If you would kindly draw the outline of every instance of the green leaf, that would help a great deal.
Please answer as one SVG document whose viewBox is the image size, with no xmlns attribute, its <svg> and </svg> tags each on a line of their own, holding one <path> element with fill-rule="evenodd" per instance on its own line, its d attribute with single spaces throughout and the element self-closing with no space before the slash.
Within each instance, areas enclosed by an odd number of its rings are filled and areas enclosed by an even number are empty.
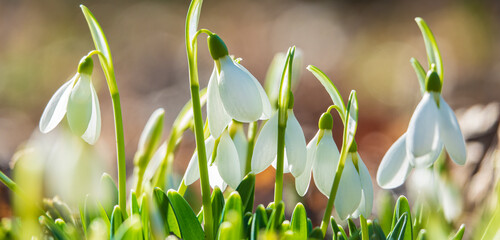
<svg viewBox="0 0 500 240">
<path fill-rule="evenodd" d="M 269 218 L 269 221 L 266 227 L 267 230 L 270 231 L 278 229 L 282 222 L 284 218 L 284 204 L 282 201 L 277 204 L 276 204 L 274 209 L 271 214 Z"/>
<path fill-rule="evenodd" d="M 186 24 L 185 28 L 186 34 L 186 40 L 190 43 L 192 42 L 195 35 L 198 29 L 199 18 L 200 16 L 202 4 L 202 0 L 192 0 L 190 5 L 186 19 Z M 187 45 L 191 48 L 191 43 Z"/>
<path fill-rule="evenodd" d="M 238 192 L 232 192 L 230 196 L 228 198 L 225 204 L 224 209 L 222 215 L 223 215 L 222 220 L 222 222 L 227 221 L 228 214 L 230 211 L 234 211 L 240 215 L 241 216 L 243 212 L 242 207 L 242 203 L 240 195 L 239 196 Z"/>
<path fill-rule="evenodd" d="M 386 240 L 386 237 L 383 231 L 381 226 L 379 225 L 377 220 L 372 221 L 368 220 L 368 225 L 369 239 L 372 240 Z"/>
<path fill-rule="evenodd" d="M 266 210 L 262 204 L 261 204 L 257 206 L 255 213 L 253 217 L 251 225 L 250 238 L 252 240 L 257 240 L 259 231 L 267 226 L 268 220 L 267 214 Z"/>
<path fill-rule="evenodd" d="M 104 172 L 100 180 L 99 199 L 99 201 L 106 212 L 109 218 L 110 218 L 112 213 L 114 210 L 114 206 L 118 204 L 118 189 L 114 181 L 110 175 Z"/>
<path fill-rule="evenodd" d="M 205 236 L 202 228 L 197 219 L 195 214 L 189 205 L 186 201 L 180 194 L 173 190 L 169 190 L 167 194 L 168 199 L 171 205 L 178 223 L 182 239 L 190 240 L 193 239 L 203 239 Z"/>
<path fill-rule="evenodd" d="M 424 41 L 426 49 L 429 65 L 429 70 L 432 64 L 436 64 L 437 72 L 441 80 L 442 83 L 443 79 L 443 67 L 441 55 L 436 42 L 435 38 L 430 29 L 423 19 L 419 17 L 418 16 L 415 20 L 419 27 L 421 31 Z"/>
<path fill-rule="evenodd" d="M 311 232 L 308 237 L 309 240 L 320 240 L 324 239 L 323 234 L 321 230 L 321 228 L 317 227 L 315 228 L 311 231 Z"/>
<path fill-rule="evenodd" d="M 385 234 L 387 234 L 391 231 L 393 219 L 392 220 L 393 214 L 393 206 L 395 206 L 395 202 L 393 198 L 392 194 L 387 191 L 382 191 L 379 195 L 377 201 L 376 200 L 378 207 L 378 217 L 380 225 L 383 230 Z"/>
<path fill-rule="evenodd" d="M 394 227 L 397 223 L 395 221 L 400 219 L 403 214 L 406 214 L 408 219 L 408 224 L 406 224 L 405 232 L 404 236 L 404 240 L 412 240 L 413 238 L 413 234 L 411 213 L 409 204 L 407 198 L 403 196 L 400 196 L 397 201 L 396 204 L 394 211 L 393 220 L 392 226 Z"/>
<path fill-rule="evenodd" d="M 213 191 L 212 194 L 211 198 L 212 210 L 213 219 L 214 225 L 213 223 L 214 231 L 212 232 L 217 233 L 218 231 L 219 225 L 222 221 L 222 215 L 224 208 L 225 203 L 224 201 L 224 197 L 221 191 L 217 186 Z M 203 213 L 201 210 L 200 212 L 201 216 Z"/>
<path fill-rule="evenodd" d="M 120 226 L 116 232 L 115 237 L 114 239 L 127 240 L 132 240 L 143 239 L 142 233 L 142 229 L 140 217 L 139 215 L 134 214 L 123 222 L 124 223 Z"/>
<path fill-rule="evenodd" d="M 243 229 L 243 237 L 244 239 L 248 239 L 250 238 L 253 215 L 251 212 L 246 212 L 244 216 L 243 217 L 242 225 Z"/>
<path fill-rule="evenodd" d="M 242 181 L 236 189 L 240 196 L 242 201 L 243 213 L 249 212 L 253 212 L 253 208 L 255 192 L 255 175 L 253 174 L 248 174 Z"/>
<path fill-rule="evenodd" d="M 324 87 L 330 96 L 333 102 L 340 110 L 339 114 L 344 124 L 346 123 L 345 114 L 345 105 L 340 94 L 338 90 L 331 80 L 319 69 L 315 66 L 309 65 L 306 69 L 310 71 L 320 82 Z"/>
<path fill-rule="evenodd" d="M 411 57 L 410 62 L 417 76 L 417 78 L 419 82 L 420 88 L 422 95 L 424 94 L 426 89 L 425 86 L 426 72 L 422 66 L 419 62 L 419 61 L 414 58 L 412 58 Z"/>
<path fill-rule="evenodd" d="M 333 216 L 330 217 L 330 223 L 331 221 L 332 228 L 334 235 L 335 237 L 337 233 L 340 232 L 339 226 L 338 225 L 335 220 Z"/>
<path fill-rule="evenodd" d="M 110 239 L 114 239 L 113 238 L 116 232 L 119 228 L 123 222 L 123 215 L 121 210 L 119 206 L 117 205 L 116 205 L 113 210 L 111 217 L 110 230 Z"/>
<path fill-rule="evenodd" d="M 291 229 L 296 236 L 300 239 L 306 239 L 308 235 L 307 228 L 307 214 L 305 209 L 303 205 L 299 202 L 296 206 L 293 212 L 291 220 Z"/>
<path fill-rule="evenodd" d="M 165 193 L 159 188 L 155 188 L 153 192 L 154 200 L 156 204 L 157 208 L 160 213 L 162 222 L 163 224 L 163 228 L 166 234 L 167 235 L 171 233 L 175 234 L 177 237 L 181 237 L 181 235 L 177 220 L 174 213 L 172 208 Z"/>
<path fill-rule="evenodd" d="M 349 97 L 346 113 L 346 115 L 348 118 L 346 127 L 344 131 L 344 136 L 347 149 L 349 150 L 354 140 L 357 129 L 358 121 L 358 106 L 357 95 L 355 90 L 352 90 Z"/>
<path fill-rule="evenodd" d="M 150 238 L 150 229 L 149 222 L 150 218 L 149 218 L 148 199 L 146 198 L 146 194 L 143 194 L 141 198 L 140 214 L 141 218 L 143 234 L 143 236 L 145 240 L 149 240 Z"/>
<path fill-rule="evenodd" d="M 106 225 L 107 229 L 111 228 L 110 227 L 110 220 L 106 212 L 100 203 L 97 203 L 97 206 L 100 217 L 104 222 Z"/>
<path fill-rule="evenodd" d="M 452 240 L 461 240 L 463 238 L 465 231 L 465 226 L 466 225 L 462 224 L 457 232 L 451 239 Z"/>
<path fill-rule="evenodd" d="M 427 233 L 425 229 L 421 229 L 418 234 L 416 240 L 426 240 L 427 238 Z"/>
<path fill-rule="evenodd" d="M 139 205 L 136 194 L 134 190 L 131 190 L 130 195 L 131 193 L 130 201 L 131 207 L 130 205 L 131 215 L 134 214 L 135 214 L 139 215 L 140 213 L 139 209 Z"/>
<path fill-rule="evenodd" d="M 406 212 L 404 212 L 398 220 L 391 232 L 387 237 L 387 240 L 401 240 L 405 239 L 405 228 L 406 230 L 408 216 Z"/>
<path fill-rule="evenodd" d="M 100 52 L 99 57 L 101 64 L 107 80 L 114 79 L 114 69 L 111 55 L 109 46 L 105 36 L 99 24 L 94 16 L 86 6 L 80 5 L 81 8 L 89 27 L 96 49 Z M 117 89 L 111 89 L 115 85 L 111 84 L 112 85 L 108 84 L 112 93 L 118 92 Z"/>
</svg>

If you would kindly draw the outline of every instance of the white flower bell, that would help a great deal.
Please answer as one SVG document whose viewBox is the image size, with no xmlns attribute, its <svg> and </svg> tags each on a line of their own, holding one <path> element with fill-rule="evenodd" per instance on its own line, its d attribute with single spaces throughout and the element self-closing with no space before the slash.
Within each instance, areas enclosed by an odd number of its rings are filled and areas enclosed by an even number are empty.
<svg viewBox="0 0 500 240">
<path fill-rule="evenodd" d="M 91 82 L 91 76 L 93 68 L 93 62 L 90 56 L 85 56 L 80 62 L 77 72 L 74 77 L 64 84 L 57 90 L 48 103 L 41 117 L 39 124 L 40 131 L 43 133 L 48 133 L 56 127 L 66 115 L 72 132 L 81 137 L 89 144 L 94 144 L 98 139 L 100 135 L 101 123 L 100 109 L 97 94 Z"/>
<path fill-rule="evenodd" d="M 300 196 L 304 196 L 308 189 L 311 176 L 311 168 L 313 173 L 314 181 L 317 187 L 325 196 L 329 197 L 336 171 L 339 161 L 340 155 L 332 136 L 333 119 L 330 113 L 324 113 L 321 118 L 319 124 L 320 129 L 313 139 L 307 144 L 307 160 L 305 169 L 303 174 L 296 178 L 296 190 Z M 373 189 L 370 176 L 368 170 L 357 153 L 356 149 L 348 153 L 347 156 L 334 203 L 336 211 L 343 220 L 350 216 L 357 217 L 361 214 L 366 217 L 370 215 L 373 204 Z M 357 168 L 354 162 L 357 162 Z"/>
<path fill-rule="evenodd" d="M 215 62 L 215 67 L 208 85 L 207 102 L 207 115 L 209 128 L 212 135 L 217 138 L 231 121 L 231 119 L 244 123 L 267 119 L 271 116 L 272 110 L 270 103 L 264 90 L 256 78 L 251 73 L 238 63 L 234 62 L 228 54 L 227 48 L 223 41 L 217 35 L 213 34 L 208 37 L 208 44 L 211 55 Z"/>
<path fill-rule="evenodd" d="M 286 173 L 291 172 L 294 177 L 298 177 L 303 173 L 306 166 L 307 153 L 306 146 L 306 142 L 303 131 L 293 112 L 293 95 L 290 94 L 291 97 L 288 112 L 288 117 L 285 132 L 285 154 L 283 171 Z M 270 119 L 264 125 L 256 142 L 255 147 L 256 150 L 252 157 L 252 172 L 256 174 L 260 173 L 273 163 L 274 168 L 276 164 L 278 131 L 278 111 L 276 111 Z"/>
<path fill-rule="evenodd" d="M 462 165 L 466 163 L 466 148 L 464 139 L 453 111 L 445 101 L 441 95 L 441 90 L 442 84 L 436 71 L 432 68 L 428 74 L 426 80 L 426 91 L 421 101 L 417 106 L 409 124 L 407 132 L 400 137 L 390 148 L 382 160 L 377 175 L 377 181 L 380 186 L 387 189 L 394 188 L 402 185 L 413 167 L 421 168 L 425 168 L 433 165 L 444 148 L 455 163 Z"/>
<path fill-rule="evenodd" d="M 223 192 L 228 185 L 235 190 L 244 177 L 245 169 L 246 150 L 247 146 L 245 137 L 242 128 L 237 123 L 231 125 L 228 131 L 227 127 L 222 133 L 219 139 L 215 139 L 211 134 L 205 141 L 206 150 L 209 156 L 208 159 L 208 167 L 209 181 L 212 188 L 219 187 Z M 186 185 L 190 185 L 199 179 L 199 171 L 197 151 L 195 151 L 185 172 L 184 179 Z"/>
</svg>

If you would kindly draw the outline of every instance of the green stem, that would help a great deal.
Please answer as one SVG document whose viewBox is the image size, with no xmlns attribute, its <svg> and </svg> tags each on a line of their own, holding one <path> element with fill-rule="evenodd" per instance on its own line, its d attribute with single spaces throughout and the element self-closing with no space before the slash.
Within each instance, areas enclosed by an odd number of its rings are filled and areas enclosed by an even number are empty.
<svg viewBox="0 0 500 240">
<path fill-rule="evenodd" d="M 366 218 L 362 215 L 360 215 L 360 222 L 362 233 L 362 240 L 369 240 L 368 229 L 367 222 Z"/>
<path fill-rule="evenodd" d="M 276 170 L 275 189 L 275 193 L 274 200 L 275 204 L 276 204 L 282 201 L 283 185 L 283 173 L 285 142 L 285 131 L 286 125 L 278 124 L 278 141 Z"/>
<path fill-rule="evenodd" d="M 345 146 L 346 144 L 344 139 L 342 146 L 340 157 L 335 176 L 334 180 L 327 205 L 323 218 L 321 225 L 321 229 L 323 233 L 323 236 L 325 236 L 327 229 L 329 224 L 328 224 L 331 214 L 339 185 L 341 177 L 344 167 L 348 151 Z"/>
<path fill-rule="evenodd" d="M 115 132 L 117 148 L 117 158 L 118 172 L 119 194 L 119 205 L 121 209 L 127 209 L 126 206 L 126 167 L 125 154 L 124 137 L 123 124 L 121 108 L 120 99 L 119 93 L 116 85 L 116 81 L 113 73 L 111 76 L 111 81 L 107 82 L 112 85 L 109 87 L 112 100 L 113 110 L 115 125 Z M 127 211 L 122 211 L 125 218 L 127 218 Z"/>
<path fill-rule="evenodd" d="M 251 171 L 251 162 L 253 154 L 255 142 L 255 139 L 257 131 L 257 122 L 253 122 L 249 124 L 248 133 L 248 139 L 247 152 L 245 170 L 245 175 L 249 174 Z"/>
<path fill-rule="evenodd" d="M 189 40 L 189 36 L 186 36 L 186 45 L 188 57 L 190 88 L 192 103 L 195 136 L 197 153 L 198 153 L 198 160 L 200 175 L 200 182 L 202 194 L 202 203 L 204 215 L 204 220 L 205 238 L 210 240 L 214 239 L 212 213 L 211 198 L 210 200 L 211 194 L 208 176 L 208 171 L 206 151 L 202 116 L 200 98 L 200 90 L 198 77 L 197 58 L 197 41 L 195 37 L 192 41 Z M 192 42 L 192 46 L 188 45 Z"/>
<path fill-rule="evenodd" d="M 146 169 L 142 168 L 138 168 L 137 171 L 137 179 L 136 192 L 138 196 L 141 196 L 142 192 L 142 183 L 144 178 L 144 174 Z"/>
</svg>

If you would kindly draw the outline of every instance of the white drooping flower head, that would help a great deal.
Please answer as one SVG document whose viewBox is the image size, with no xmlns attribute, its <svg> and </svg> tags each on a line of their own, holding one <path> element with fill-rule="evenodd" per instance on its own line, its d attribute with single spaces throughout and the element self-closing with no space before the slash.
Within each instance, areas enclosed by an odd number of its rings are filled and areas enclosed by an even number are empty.
<svg viewBox="0 0 500 240">
<path fill-rule="evenodd" d="M 464 165 L 466 161 L 466 150 L 465 141 L 462 134 L 455 115 L 453 111 L 445 101 L 441 95 L 442 83 L 435 69 L 431 68 L 426 77 L 426 90 L 421 101 L 417 106 L 414 113 L 411 118 L 407 132 L 400 137 L 391 147 L 383 158 L 377 174 L 377 181 L 380 186 L 387 189 L 398 187 L 403 184 L 412 168 L 426 168 L 433 165 L 443 150 L 445 149 L 452 160 L 459 165 Z"/>
<path fill-rule="evenodd" d="M 285 149 L 284 166 L 283 170 L 285 174 L 289 172 L 295 177 L 298 177 L 303 173 L 306 166 L 307 153 L 306 146 L 306 142 L 303 131 L 293 112 L 293 96 L 291 93 L 288 110 L 288 116 L 285 131 Z M 257 174 L 265 170 L 272 163 L 274 167 L 276 166 L 278 131 L 278 111 L 276 111 L 270 119 L 264 125 L 256 142 L 255 147 L 256 150 L 252 157 L 252 172 Z"/>
<path fill-rule="evenodd" d="M 80 62 L 78 70 L 74 77 L 64 84 L 57 90 L 48 103 L 41 117 L 39 124 L 40 131 L 43 133 L 48 133 L 56 127 L 66 115 L 70 128 L 74 134 L 82 137 L 88 144 L 94 144 L 98 139 L 100 135 L 101 123 L 100 109 L 97 94 L 91 82 L 91 76 L 93 68 L 93 62 L 91 56 L 85 56 Z"/>
<path fill-rule="evenodd" d="M 226 46 L 220 37 L 215 34 L 208 36 L 208 44 L 211 55 L 215 62 L 215 66 L 208 85 L 207 102 L 207 111 L 208 123 L 211 134 L 217 139 L 227 125 L 231 122 L 231 119 L 245 123 L 267 119 L 271 116 L 272 110 L 270 103 L 264 90 L 256 78 L 247 70 L 228 55 L 228 51 Z"/>
<path fill-rule="evenodd" d="M 300 176 L 296 178 L 296 190 L 300 196 L 304 196 L 308 189 L 312 170 L 314 181 L 320 192 L 329 198 L 337 168 L 340 159 L 340 155 L 332 135 L 333 119 L 330 113 L 324 113 L 320 119 L 319 124 L 319 131 L 307 146 L 307 160 L 305 170 Z M 343 220 L 350 216 L 355 217 L 362 215 L 367 217 L 370 216 L 373 203 L 373 188 L 368 170 L 360 158 L 356 148 L 352 148 L 347 155 L 339 186 L 334 203 L 336 211 Z"/>
<path fill-rule="evenodd" d="M 243 179 L 245 172 L 245 163 L 247 147 L 246 139 L 244 135 L 242 126 L 239 125 L 242 123 L 233 123 L 221 133 L 220 137 L 216 140 L 211 134 L 205 141 L 207 154 L 209 181 L 212 188 L 219 187 L 223 192 L 228 185 L 235 190 Z M 186 185 L 190 185 L 199 179 L 199 168 L 197 151 L 195 151 L 185 172 L 184 179 Z"/>
</svg>

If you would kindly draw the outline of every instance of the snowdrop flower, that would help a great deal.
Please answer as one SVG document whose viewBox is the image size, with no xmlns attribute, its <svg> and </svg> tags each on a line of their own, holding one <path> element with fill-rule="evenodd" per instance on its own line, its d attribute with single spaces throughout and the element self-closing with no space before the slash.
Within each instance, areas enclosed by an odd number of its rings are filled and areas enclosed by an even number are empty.
<svg viewBox="0 0 500 240">
<path fill-rule="evenodd" d="M 42 133 L 48 133 L 56 127 L 66 115 L 70 128 L 74 134 L 82 137 L 88 144 L 94 144 L 99 138 L 101 127 L 101 120 L 99 103 L 97 95 L 91 81 L 91 76 L 93 68 L 93 62 L 90 56 L 85 56 L 79 63 L 78 71 L 74 77 L 64 84 L 57 90 L 48 103 L 40 119 L 39 128 Z"/>
<path fill-rule="evenodd" d="M 237 124 L 232 124 L 222 132 L 220 138 L 216 139 L 211 135 L 205 140 L 206 150 L 209 156 L 208 159 L 208 167 L 209 181 L 212 188 L 219 187 L 223 192 L 228 185 L 235 190 L 244 177 L 246 153 L 247 146 L 245 137 L 242 126 Z M 185 185 L 190 185 L 199 179 L 199 171 L 197 151 L 196 150 L 190 161 L 184 176 Z"/>
<path fill-rule="evenodd" d="M 441 95 L 442 83 L 434 69 L 431 69 L 426 78 L 426 90 L 422 99 L 417 106 L 409 124 L 407 132 L 400 137 L 391 147 L 383 158 L 377 174 L 377 181 L 380 186 L 387 189 L 398 187 L 403 184 L 412 168 L 424 168 L 432 166 L 444 148 L 452 160 L 459 165 L 465 164 L 466 160 L 466 154 L 465 141 L 460 129 L 455 115 L 453 111 L 445 101 Z"/>
<path fill-rule="evenodd" d="M 270 103 L 264 90 L 256 78 L 251 73 L 238 63 L 234 62 L 228 54 L 227 48 L 223 41 L 215 34 L 208 36 L 208 44 L 211 55 L 215 62 L 215 67 L 208 84 L 207 101 L 207 112 L 208 124 L 211 134 L 217 139 L 232 119 L 244 123 L 267 119 L 270 117 L 272 110 Z"/>
<path fill-rule="evenodd" d="M 283 171 L 286 173 L 291 172 L 294 177 L 298 177 L 303 173 L 306 166 L 307 151 L 306 150 L 306 143 L 303 131 L 293 112 L 293 95 L 290 94 L 291 98 L 289 103 L 288 116 L 285 132 L 285 154 Z M 273 163 L 274 168 L 276 164 L 278 131 L 278 111 L 276 111 L 270 119 L 265 123 L 257 140 L 255 146 L 256 151 L 254 153 L 252 159 L 252 172 L 256 174 L 260 173 Z"/>
<path fill-rule="evenodd" d="M 307 146 L 307 160 L 305 169 L 303 174 L 296 178 L 296 190 L 300 196 L 304 196 L 308 189 L 311 176 L 311 168 L 313 173 L 314 181 L 317 187 L 325 196 L 329 197 L 338 163 L 340 155 L 332 136 L 333 119 L 330 113 L 324 113 L 321 117 L 319 123 L 319 131 Z M 373 189 L 369 172 L 359 156 L 355 148 L 351 148 L 347 156 L 334 203 L 336 211 L 343 220 L 350 216 L 357 217 L 361 214 L 364 216 L 370 216 L 373 203 Z"/>
</svg>

